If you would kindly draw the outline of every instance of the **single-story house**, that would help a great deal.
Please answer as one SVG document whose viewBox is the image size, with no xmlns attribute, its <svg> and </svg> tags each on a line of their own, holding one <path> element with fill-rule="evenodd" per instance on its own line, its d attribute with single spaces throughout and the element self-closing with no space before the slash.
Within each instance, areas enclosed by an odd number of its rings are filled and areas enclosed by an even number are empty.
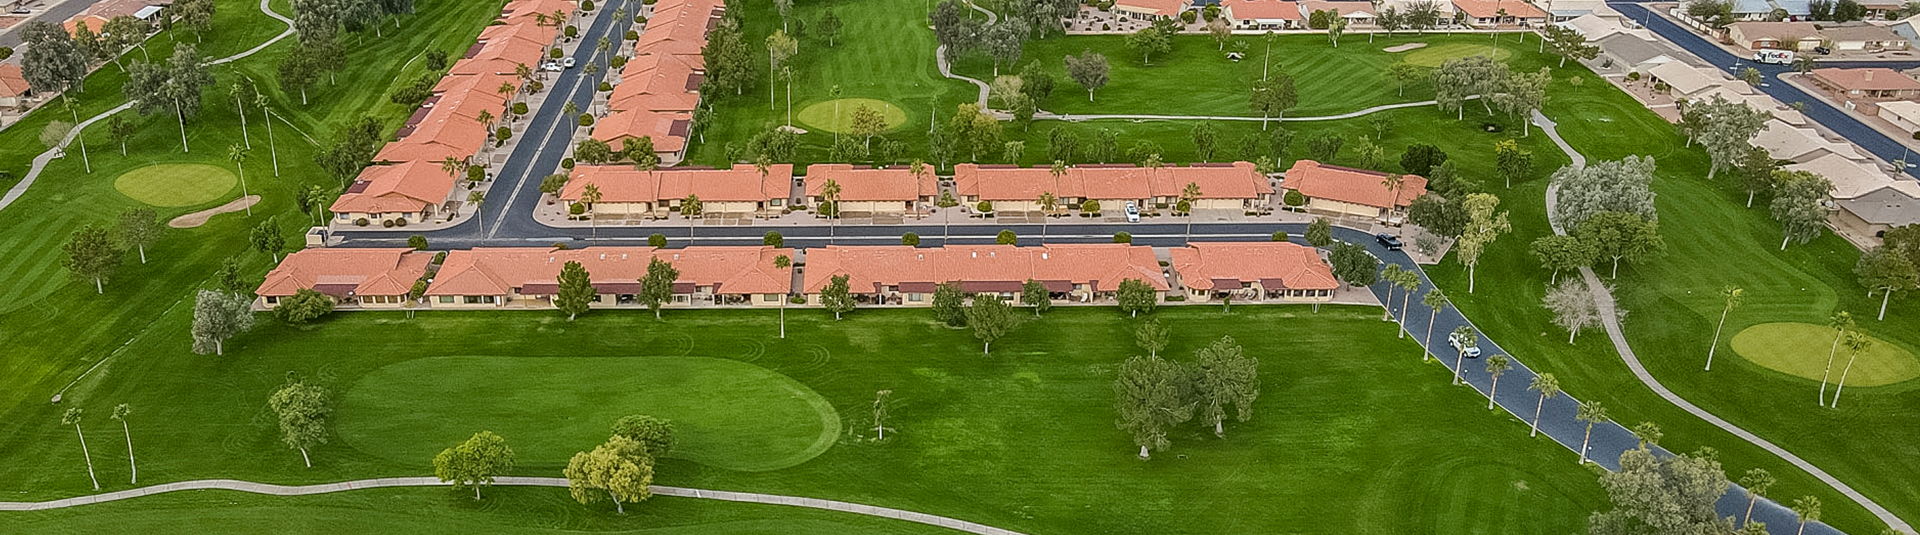
<svg viewBox="0 0 1920 535">
<path fill-rule="evenodd" d="M 936 178 L 929 171 L 915 177 L 906 166 L 875 168 L 845 164 L 814 164 L 807 167 L 804 179 L 806 197 L 800 202 L 817 206 L 826 201 L 825 186 L 830 182 L 839 188 L 837 199 L 840 216 L 905 216 L 924 217 L 928 214 L 939 192 Z"/>
<path fill-rule="evenodd" d="M 29 107 L 34 93 L 28 83 L 24 78 L 22 67 L 17 63 L 5 63 L 0 65 L 0 108 L 23 109 Z"/>
<path fill-rule="evenodd" d="M 1228 20 L 1235 29 L 1250 30 L 1264 30 L 1297 29 L 1305 27 L 1305 18 L 1298 3 L 1291 0 L 1224 0 L 1220 3 L 1221 9 L 1220 15 Z"/>
<path fill-rule="evenodd" d="M 1811 51 L 1825 40 L 1813 23 L 1785 21 L 1778 22 L 1756 21 L 1746 21 L 1729 24 L 1726 30 L 1726 39 L 1735 44 L 1752 50 L 1773 49 L 1800 50 Z"/>
<path fill-rule="evenodd" d="M 794 250 L 769 246 L 695 246 L 679 249 L 656 249 L 649 247 L 605 246 L 561 251 L 544 247 L 484 248 L 451 251 L 425 293 L 425 301 L 434 308 L 552 307 L 552 298 L 558 291 L 558 275 L 567 262 L 578 262 L 587 270 L 596 294 L 589 307 L 597 308 L 645 306 L 636 299 L 651 260 L 657 258 L 672 265 L 680 273 L 674 284 L 672 305 L 730 305 L 779 306 L 791 289 L 792 267 L 775 268 L 776 258 L 783 255 L 793 259 Z"/>
<path fill-rule="evenodd" d="M 1400 175 L 1402 182 L 1398 189 L 1389 189 L 1385 182 L 1391 173 L 1326 165 L 1313 160 L 1297 160 L 1284 176 L 1281 189 L 1299 192 L 1305 199 L 1305 206 L 1309 211 L 1330 214 L 1360 216 L 1394 223 L 1414 199 L 1426 193 L 1427 179 L 1416 175 Z"/>
<path fill-rule="evenodd" d="M 1112 10 L 1115 15 L 1121 18 L 1135 20 L 1151 21 L 1159 19 L 1169 19 L 1178 17 L 1181 12 L 1193 7 L 1193 0 L 1115 0 Z"/>
<path fill-rule="evenodd" d="M 557 30 L 564 22 L 552 20 L 552 16 L 556 11 L 562 13 L 564 17 L 570 18 L 578 7 L 578 2 L 570 0 L 514 0 L 507 3 L 503 8 L 498 20 L 511 24 L 525 23 L 530 24 L 537 24 L 543 17 L 547 24 Z"/>
<path fill-rule="evenodd" d="M 767 217 L 784 213 L 792 179 L 792 164 L 770 165 L 764 175 L 752 164 L 738 164 L 728 169 L 692 167 L 673 167 L 650 171 L 637 170 L 631 165 L 580 165 L 575 168 L 560 198 L 569 203 L 580 202 L 587 185 L 593 185 L 601 195 L 600 201 L 587 205 L 588 214 L 598 219 L 663 218 L 681 207 L 684 200 L 691 196 L 700 199 L 703 214 L 725 217 Z"/>
<path fill-rule="evenodd" d="M 834 277 L 847 276 L 851 293 L 862 303 L 928 307 L 938 284 L 956 283 L 965 294 L 994 294 L 1005 300 L 1017 300 L 1027 280 L 1039 281 L 1048 288 L 1052 301 L 1067 303 L 1112 302 L 1123 280 L 1139 280 L 1153 287 L 1159 300 L 1170 289 L 1151 247 L 1122 244 L 1057 244 L 1028 247 L 1009 245 L 954 245 L 930 248 L 906 246 L 830 246 L 808 250 L 802 291 L 810 303 L 819 304 L 821 294 Z"/>
<path fill-rule="evenodd" d="M 1604 0 L 1559 0 L 1546 3 L 1552 22 L 1564 22 L 1573 20 L 1583 17 L 1592 16 L 1615 21 L 1621 21 L 1626 20 L 1622 14 L 1608 6 Z"/>
<path fill-rule="evenodd" d="M 1653 82 L 1667 84 L 1669 94 L 1677 101 L 1696 100 L 1723 86 L 1733 86 L 1736 94 L 1748 94 L 1752 92 L 1745 82 L 1730 80 L 1723 76 L 1716 70 L 1698 68 L 1681 61 L 1672 61 L 1649 68 L 1646 73 Z"/>
<path fill-rule="evenodd" d="M 1786 165 L 1782 168 L 1791 171 L 1804 171 L 1827 178 L 1834 187 L 1829 193 L 1829 197 L 1837 201 L 1857 198 L 1898 181 L 1908 181 L 1896 177 L 1872 163 L 1849 159 L 1838 154 L 1828 154 L 1806 162 Z"/>
<path fill-rule="evenodd" d="M 1226 299 L 1242 302 L 1325 302 L 1331 300 L 1333 292 L 1339 285 L 1328 264 L 1314 248 L 1287 242 L 1190 242 L 1187 246 L 1171 249 L 1172 286 L 1183 291 L 1188 302 L 1203 302 Z"/>
<path fill-rule="evenodd" d="M 1833 224 L 1861 236 L 1882 237 L 1887 230 L 1896 227 L 1920 223 L 1920 188 L 1920 184 L 1901 178 L 1854 198 L 1837 200 L 1836 205 L 1841 209 L 1830 219 Z"/>
<path fill-rule="evenodd" d="M 1316 11 L 1329 11 L 1338 13 L 1341 18 L 1345 20 L 1349 28 L 1370 27 L 1374 25 L 1376 7 L 1370 2 L 1346 0 L 1300 0 L 1298 4 L 1303 26 L 1307 23 L 1307 19 Z"/>
<path fill-rule="evenodd" d="M 1911 100 L 1920 97 L 1920 81 L 1906 76 L 1893 69 L 1874 67 L 1853 69 L 1831 68 L 1815 69 L 1808 74 L 1807 80 L 1816 86 L 1828 91 L 1850 109 L 1861 105 L 1891 100 Z M 1868 109 L 1865 113 L 1873 113 L 1878 110 Z"/>
<path fill-rule="evenodd" d="M 269 309 L 304 289 L 311 289 L 329 297 L 339 306 L 371 308 L 397 308 L 407 305 L 414 283 L 426 276 L 434 253 L 405 248 L 311 248 L 289 253 L 266 277 L 255 293 L 258 297 L 254 305 L 258 309 Z"/>
<path fill-rule="evenodd" d="M 1546 12 L 1528 2 L 1521 0 L 1452 0 L 1452 4 L 1459 20 L 1474 28 L 1521 27 L 1540 27 L 1548 22 L 1549 16 Z"/>
<path fill-rule="evenodd" d="M 1887 101 L 1879 104 L 1878 116 L 1890 122 L 1910 135 L 1920 130 L 1920 103 L 1909 101 Z"/>
<path fill-rule="evenodd" d="M 1675 54 L 1662 42 L 1645 39 L 1632 33 L 1614 33 L 1597 41 L 1604 63 L 1627 72 L 1638 72 L 1644 75 L 1655 67 L 1674 61 Z"/>
<path fill-rule="evenodd" d="M 1797 163 L 1805 163 L 1829 155 L 1838 155 L 1847 159 L 1859 161 L 1867 159 L 1849 144 L 1827 140 L 1812 128 L 1797 127 L 1780 120 L 1769 120 L 1765 126 L 1751 141 L 1752 145 L 1766 150 L 1772 159 Z"/>
<path fill-rule="evenodd" d="M 1905 50 L 1910 48 L 1910 43 L 1903 37 L 1883 26 L 1862 22 L 1830 24 L 1822 26 L 1820 33 L 1836 51 L 1866 51 Z"/>
<path fill-rule="evenodd" d="M 1079 209 L 1085 201 L 1095 201 L 1103 211 L 1120 209 L 1127 202 L 1134 202 L 1144 210 L 1169 207 L 1180 201 L 1188 183 L 1197 186 L 1201 193 L 1193 204 L 1196 209 L 1262 211 L 1267 210 L 1273 190 L 1267 179 L 1248 162 L 1146 168 L 1129 165 L 1086 165 L 1069 167 L 1057 178 L 1049 168 L 1000 165 L 955 164 L 956 193 L 967 203 L 990 202 L 995 211 L 1026 212 L 1041 211 L 1037 201 L 1041 193 L 1052 193 L 1060 204 L 1059 211 Z"/>
<path fill-rule="evenodd" d="M 335 214 L 335 224 L 361 225 L 363 220 L 368 225 L 380 225 L 385 221 L 399 220 L 405 223 L 419 223 L 427 221 L 437 213 L 455 188 L 455 178 L 442 168 L 439 162 L 419 160 L 390 165 L 369 166 L 328 209 Z"/>
<path fill-rule="evenodd" d="M 1809 20 L 1811 15 L 1810 0 L 1734 0 L 1732 10 L 1735 20 L 1744 21 L 1768 21 L 1776 11 L 1784 11 L 1790 20 L 1802 21 Z"/>
</svg>

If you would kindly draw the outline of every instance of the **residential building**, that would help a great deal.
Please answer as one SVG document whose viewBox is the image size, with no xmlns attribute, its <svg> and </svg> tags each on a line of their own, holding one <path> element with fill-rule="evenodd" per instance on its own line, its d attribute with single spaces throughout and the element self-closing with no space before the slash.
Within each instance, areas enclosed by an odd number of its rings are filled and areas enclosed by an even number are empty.
<svg viewBox="0 0 1920 535">
<path fill-rule="evenodd" d="M 1427 179 L 1416 175 L 1401 175 L 1401 185 L 1396 189 L 1390 189 L 1386 183 L 1390 173 L 1326 165 L 1313 160 L 1300 159 L 1284 175 L 1282 186 L 1284 190 L 1297 191 L 1304 197 L 1306 209 L 1313 212 L 1345 216 L 1358 216 L 1392 223 L 1398 221 L 1413 200 L 1426 193 Z"/>
<path fill-rule="evenodd" d="M 1303 19 L 1309 18 L 1314 11 L 1329 11 L 1338 13 L 1340 17 L 1346 21 L 1348 28 L 1365 27 L 1373 27 L 1376 16 L 1376 9 L 1371 2 L 1344 0 L 1329 1 L 1323 0 L 1303 0 L 1298 2 L 1299 6 L 1299 11 Z"/>
<path fill-rule="evenodd" d="M 1911 44 L 1903 37 L 1884 26 L 1862 22 L 1838 23 L 1827 23 L 1820 28 L 1820 33 L 1835 51 L 1860 51 L 1875 52 L 1891 50 L 1908 50 Z"/>
<path fill-rule="evenodd" d="M 1839 199 L 1834 202 L 1840 208 L 1830 220 L 1834 225 L 1862 237 L 1881 238 L 1888 229 L 1900 226 L 1920 224 L 1920 199 L 1920 185 L 1904 178 L 1894 180 L 1851 199 Z"/>
<path fill-rule="evenodd" d="M 1772 20 L 1777 11 L 1785 14 L 1787 19 L 1798 21 L 1810 20 L 1811 13 L 1810 4 L 1811 0 L 1733 0 L 1733 10 L 1735 20 L 1744 21 L 1763 21 Z"/>
<path fill-rule="evenodd" d="M 24 77 L 22 67 L 17 63 L 0 63 L 0 108 L 7 108 L 22 110 L 31 106 L 34 93 Z"/>
<path fill-rule="evenodd" d="M 1751 142 L 1754 146 L 1766 150 L 1772 159 L 1797 163 L 1806 163 L 1830 155 L 1837 155 L 1848 160 L 1863 161 L 1870 159 L 1856 150 L 1851 144 L 1827 140 L 1812 128 L 1797 127 L 1780 120 L 1770 120 Z M 1886 108 L 1882 108 L 1883 115 Z"/>
<path fill-rule="evenodd" d="M 1197 186 L 1201 193 L 1193 204 L 1199 210 L 1236 210 L 1260 212 L 1268 209 L 1273 191 L 1268 180 L 1249 161 L 1176 167 L 1143 168 L 1131 165 L 1086 165 L 1069 167 L 1060 176 L 1054 176 L 1050 168 L 965 164 L 956 164 L 954 177 L 957 193 L 966 203 L 991 202 L 995 211 L 1040 212 L 1037 200 L 1042 193 L 1052 193 L 1066 210 L 1079 209 L 1085 201 L 1095 201 L 1101 210 L 1117 210 L 1131 201 L 1143 209 L 1166 208 L 1180 201 L 1188 183 Z"/>
<path fill-rule="evenodd" d="M 1605 0 L 1558 0 L 1547 2 L 1548 9 L 1552 22 L 1566 22 L 1589 16 L 1615 21 L 1626 21 L 1625 17 L 1617 11 L 1606 5 Z"/>
<path fill-rule="evenodd" d="M 956 245 L 933 248 L 902 246 L 830 246 L 808 250 L 802 291 L 810 303 L 819 305 L 821 293 L 835 277 L 847 276 L 850 292 L 863 304 L 929 306 L 938 284 L 955 283 L 966 294 L 994 294 L 1005 300 L 1016 300 L 1028 279 L 1045 284 L 1053 301 L 1065 303 L 1096 303 L 1113 301 L 1122 281 L 1141 280 L 1156 290 L 1156 300 L 1164 298 L 1169 287 L 1151 247 L 1122 244 L 1060 244 L 1028 247 L 1009 245 Z"/>
<path fill-rule="evenodd" d="M 1879 103 L 1878 116 L 1892 123 L 1897 127 L 1911 135 L 1920 130 L 1920 103 L 1909 101 L 1891 101 Z"/>
<path fill-rule="evenodd" d="M 1835 201 L 1858 198 L 1883 187 L 1905 180 L 1897 178 L 1873 163 L 1854 160 L 1835 154 L 1830 154 L 1819 157 L 1804 163 L 1796 163 L 1782 167 L 1790 171 L 1804 171 L 1827 178 L 1834 187 L 1828 195 Z"/>
<path fill-rule="evenodd" d="M 686 306 L 734 305 L 779 306 L 791 289 L 792 267 L 775 268 L 777 256 L 793 258 L 794 250 L 769 246 L 696 246 L 679 249 L 656 249 L 649 247 L 610 246 L 565 250 L 536 247 L 514 248 L 478 248 L 450 253 L 424 295 L 428 305 L 437 308 L 549 308 L 559 287 L 558 276 L 567 262 L 579 262 L 588 273 L 596 294 L 589 306 L 593 308 L 643 307 L 638 298 L 649 265 L 655 257 L 672 265 L 679 273 L 673 285 L 671 305 Z"/>
<path fill-rule="evenodd" d="M 426 278 L 434 253 L 404 248 L 313 248 L 291 252 L 266 277 L 255 293 L 258 297 L 254 308 L 263 309 L 271 308 L 302 290 L 313 290 L 329 297 L 339 306 L 369 308 L 399 308 L 407 305 L 415 282 Z"/>
<path fill-rule="evenodd" d="M 1586 13 L 1573 18 L 1560 20 L 1556 14 L 1555 24 L 1564 28 L 1571 29 L 1579 33 L 1591 43 L 1617 34 L 1628 33 L 1648 39 L 1652 37 L 1644 30 L 1629 29 L 1618 20 L 1590 13 Z M 1560 12 L 1557 8 L 1554 13 Z"/>
<path fill-rule="evenodd" d="M 1728 25 L 1725 36 L 1732 43 L 1752 50 L 1771 49 L 1803 50 L 1810 51 L 1822 44 L 1824 38 L 1812 22 L 1783 21 L 1779 22 L 1755 21 L 1744 21 Z"/>
<path fill-rule="evenodd" d="M 1187 246 L 1171 249 L 1172 287 L 1183 293 L 1187 302 L 1206 302 L 1228 299 L 1242 303 L 1283 302 L 1331 302 L 1333 292 L 1339 285 L 1328 264 L 1314 248 L 1287 242 L 1189 242 Z"/>
<path fill-rule="evenodd" d="M 1305 18 L 1298 3 L 1291 0 L 1223 0 L 1221 4 L 1221 16 L 1226 18 L 1235 29 L 1248 30 L 1268 30 L 1297 29 L 1305 27 Z"/>
<path fill-rule="evenodd" d="M 109 20 L 122 16 L 132 16 L 144 21 L 152 22 L 163 6 L 172 4 L 171 0 L 99 0 L 64 21 L 61 26 L 70 34 L 77 30 L 79 24 L 83 23 L 94 33 L 99 34 Z"/>
<path fill-rule="evenodd" d="M 1603 67 L 1619 68 L 1625 72 L 1636 72 L 1644 75 L 1656 67 L 1674 61 L 1675 54 L 1664 42 L 1645 39 L 1630 33 L 1614 33 L 1598 40 L 1595 44 L 1600 47 Z"/>
<path fill-rule="evenodd" d="M 593 185 L 601 195 L 601 199 L 586 208 L 594 219 L 660 219 L 679 209 L 685 199 L 694 195 L 701 201 L 703 216 L 724 218 L 769 217 L 784 213 L 792 179 L 792 166 L 788 164 L 770 165 L 764 175 L 754 164 L 737 164 L 727 170 L 698 167 L 673 167 L 650 171 L 637 170 L 631 165 L 580 165 L 575 168 L 560 198 L 569 203 L 580 202 L 587 185 Z"/>
<path fill-rule="evenodd" d="M 1875 103 L 1891 100 L 1911 100 L 1920 97 L 1920 82 L 1891 69 L 1875 67 L 1853 69 L 1831 68 L 1815 69 L 1808 74 L 1806 79 L 1815 86 L 1827 91 L 1849 109 L 1863 108 L 1863 113 L 1873 114 L 1878 111 Z"/>
<path fill-rule="evenodd" d="M 807 167 L 804 179 L 805 191 L 804 204 L 817 206 L 825 202 L 824 193 L 826 184 L 830 181 L 840 189 L 837 198 L 840 216 L 866 217 L 873 216 L 900 217 L 924 217 L 929 214 L 939 192 L 937 181 L 930 170 L 919 176 L 914 176 L 906 166 L 896 166 L 878 169 L 847 164 L 814 164 Z"/>
<path fill-rule="evenodd" d="M 1669 95 L 1677 102 L 1710 100 L 1715 93 L 1729 100 L 1744 100 L 1746 95 L 1752 95 L 1756 93 L 1751 87 L 1743 81 L 1729 79 L 1714 69 L 1695 67 L 1681 61 L 1672 61 L 1649 68 L 1646 72 L 1652 82 L 1665 84 Z"/>
<path fill-rule="evenodd" d="M 419 160 L 390 165 L 369 166 L 328 209 L 335 214 L 335 224 L 351 224 L 356 226 L 381 225 L 391 222 L 399 226 L 426 222 L 442 210 L 454 188 L 457 179 L 442 168 L 440 162 Z"/>
<path fill-rule="evenodd" d="M 1451 0 L 1457 19 L 1474 28 L 1519 27 L 1534 28 L 1546 24 L 1549 17 L 1547 13 L 1530 3 L 1522 0 Z"/>
<path fill-rule="evenodd" d="M 705 80 L 704 58 L 701 53 L 707 42 L 707 34 L 724 14 L 725 6 L 717 0 L 663 0 L 654 5 L 646 30 L 633 45 L 632 58 L 612 78 L 614 89 L 606 104 L 609 114 L 597 123 L 591 133 L 593 138 L 619 148 L 629 139 L 649 138 L 663 165 L 674 165 L 683 160 L 692 130 L 693 113 L 702 101 L 698 91 Z"/>
<path fill-rule="evenodd" d="M 1117 17 L 1132 20 L 1148 21 L 1177 18 L 1182 11 L 1192 8 L 1194 4 L 1193 0 L 1115 0 L 1112 11 Z"/>
</svg>

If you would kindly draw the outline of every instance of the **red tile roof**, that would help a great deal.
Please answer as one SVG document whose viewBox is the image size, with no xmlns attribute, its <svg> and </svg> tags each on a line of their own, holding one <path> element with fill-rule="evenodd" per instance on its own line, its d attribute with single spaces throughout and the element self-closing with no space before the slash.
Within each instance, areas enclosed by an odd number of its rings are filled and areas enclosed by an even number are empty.
<svg viewBox="0 0 1920 535">
<path fill-rule="evenodd" d="M 1542 10 L 1523 0 L 1452 0 L 1454 7 L 1458 10 L 1476 18 L 1495 18 L 1502 9 L 1506 12 L 1506 16 L 1523 19 L 1544 18 L 1548 15 Z"/>
<path fill-rule="evenodd" d="M 954 177 L 960 195 L 993 201 L 1033 201 L 1044 191 L 1063 198 L 1113 199 L 1145 199 L 1153 197 L 1178 197 L 1189 183 L 1198 185 L 1204 199 L 1251 199 L 1274 192 L 1268 181 L 1249 162 L 1236 162 L 1231 165 L 1147 168 L 1128 166 L 1094 166 L 1072 167 L 1056 179 L 1049 168 L 982 167 L 974 164 L 956 164 Z"/>
<path fill-rule="evenodd" d="M 684 199 L 691 194 L 706 202 L 754 202 L 786 198 L 790 190 L 792 167 L 789 163 L 769 166 L 767 175 L 763 177 L 754 165 L 738 164 L 729 169 L 666 168 L 651 172 L 640 171 L 629 165 L 578 166 L 575 170 L 560 197 L 566 201 L 577 201 L 586 185 L 593 183 L 602 195 L 601 202 L 617 203 L 656 202 Z"/>
<path fill-rule="evenodd" d="M 680 55 L 648 55 L 635 58 L 623 72 L 621 85 L 616 86 L 609 98 L 608 105 L 609 109 L 620 111 L 642 110 L 691 112 L 699 105 L 700 97 L 697 91 L 699 73 Z"/>
<path fill-rule="evenodd" d="M 1115 7 L 1126 7 L 1132 10 L 1148 12 L 1162 16 L 1172 16 L 1193 5 L 1193 0 L 1116 0 Z"/>
<path fill-rule="evenodd" d="M 1171 249 L 1171 266 L 1184 285 L 1190 288 L 1205 290 L 1215 289 L 1215 281 L 1259 282 L 1267 290 L 1287 289 L 1330 290 L 1338 286 L 1328 264 L 1322 260 L 1315 249 L 1286 242 L 1189 242 L 1188 247 Z"/>
<path fill-rule="evenodd" d="M 21 97 L 30 91 L 30 86 L 24 78 L 22 66 L 15 63 L 0 64 L 0 97 Z"/>
<path fill-rule="evenodd" d="M 1901 91 L 1920 91 L 1920 82 L 1906 76 L 1892 69 L 1875 67 L 1847 69 L 1839 68 L 1824 68 L 1812 70 L 1811 74 L 1817 79 L 1833 85 L 1842 90 Z"/>
<path fill-rule="evenodd" d="M 1398 197 L 1383 184 L 1383 180 L 1389 173 L 1325 165 L 1315 161 L 1302 159 L 1297 161 L 1286 173 L 1283 183 L 1285 189 L 1298 190 L 1308 198 L 1320 198 L 1386 209 L 1391 206 L 1408 206 L 1413 200 L 1426 192 L 1427 179 L 1416 175 L 1403 175 L 1403 183 L 1398 192 Z"/>
<path fill-rule="evenodd" d="M 341 195 L 329 209 L 336 213 L 389 213 L 418 212 L 443 203 L 454 187 L 455 178 L 441 169 L 439 162 L 421 160 L 386 166 L 371 166 L 362 172 L 355 184 L 366 184 L 358 193 L 349 192 Z"/>
<path fill-rule="evenodd" d="M 364 249 L 316 248 L 293 252 L 268 274 L 256 294 L 265 297 L 284 297 L 294 295 L 299 289 L 315 289 L 320 286 L 324 293 L 339 291 L 335 297 L 370 295 L 387 296 L 402 295 L 410 291 L 414 282 L 424 275 L 433 254 L 405 248 Z"/>
<path fill-rule="evenodd" d="M 1231 15 L 1232 19 L 1241 20 L 1263 19 L 1270 20 L 1304 20 L 1300 10 L 1300 5 L 1294 1 L 1276 0 L 1224 0 L 1221 4 Z"/>
<path fill-rule="evenodd" d="M 558 11 L 565 15 L 571 15 L 577 8 L 577 2 L 570 0 L 515 0 L 503 6 L 501 19 L 514 24 L 522 23 L 531 25 L 539 22 L 534 13 L 540 13 L 551 17 L 554 12 Z M 548 22 L 557 27 L 558 21 Z"/>
<path fill-rule="evenodd" d="M 1074 284 L 1089 284 L 1097 291 L 1115 291 L 1124 279 L 1139 279 L 1162 291 L 1168 287 L 1151 247 L 1123 244 L 1063 244 L 1021 248 L 1011 245 L 960 245 L 935 248 L 917 248 L 909 246 L 832 246 L 808 250 L 803 293 L 820 293 L 834 276 L 847 275 L 853 293 L 876 293 L 879 286 L 907 286 L 903 291 L 931 292 L 933 284 L 959 282 L 966 291 L 1015 291 L 1027 280 L 1047 282 L 1058 292 Z"/>
<path fill-rule="evenodd" d="M 910 202 L 938 194 L 936 179 L 930 171 L 919 177 L 912 176 L 908 167 L 902 166 L 879 169 L 855 169 L 851 164 L 814 164 L 807 167 L 805 179 L 806 195 L 819 196 L 828 180 L 832 180 L 841 188 L 840 200 L 857 202 L 866 201 L 895 201 Z"/>
<path fill-rule="evenodd" d="M 774 268 L 774 257 L 781 255 L 793 258 L 794 250 L 767 246 L 696 246 L 680 249 L 656 249 L 648 247 L 591 247 L 573 250 L 557 250 L 546 248 L 480 248 L 451 252 L 426 294 L 430 296 L 505 295 L 512 291 L 531 287 L 538 291 L 548 291 L 556 282 L 561 268 L 569 261 L 579 262 L 590 273 L 595 288 L 607 293 L 636 293 L 651 260 L 656 257 L 673 265 L 681 273 L 675 286 L 717 287 L 716 293 L 743 294 L 788 293 L 791 283 L 791 268 Z"/>
<path fill-rule="evenodd" d="M 676 153 L 688 146 L 685 125 L 691 122 L 691 114 L 683 112 L 664 112 L 644 110 L 614 112 L 600 120 L 593 129 L 592 138 L 608 143 L 615 149 L 622 148 L 622 139 L 648 137 L 652 139 L 656 153 Z"/>
</svg>

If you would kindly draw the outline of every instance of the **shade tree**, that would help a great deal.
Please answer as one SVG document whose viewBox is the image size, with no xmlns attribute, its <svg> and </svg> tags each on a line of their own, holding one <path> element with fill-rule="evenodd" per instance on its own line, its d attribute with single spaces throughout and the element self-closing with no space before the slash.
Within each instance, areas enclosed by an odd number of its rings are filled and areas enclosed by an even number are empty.
<svg viewBox="0 0 1920 535">
<path fill-rule="evenodd" d="M 1001 300 L 997 294 L 981 293 L 975 295 L 964 311 L 967 324 L 975 336 L 983 342 L 983 353 L 990 353 L 991 343 L 1003 337 L 1019 325 L 1020 318 L 1005 301 Z"/>
<path fill-rule="evenodd" d="M 569 494 L 581 504 L 590 504 L 605 500 L 613 501 L 619 514 L 624 514 L 624 503 L 644 501 L 652 496 L 650 487 L 654 473 L 654 461 L 640 442 L 616 434 L 590 451 L 576 453 L 569 461 L 563 472 L 569 484 Z"/>
<path fill-rule="evenodd" d="M 510 473 L 515 465 L 515 453 L 502 437 L 490 431 L 480 431 L 461 443 L 440 452 L 433 460 L 436 477 L 442 481 L 452 483 L 455 488 L 469 487 L 473 488 L 475 501 L 481 499 L 481 487 L 493 484 L 496 477 Z"/>
<path fill-rule="evenodd" d="M 332 414 L 331 394 L 328 389 L 296 379 L 291 379 L 269 397 L 268 404 L 277 417 L 281 441 L 290 448 L 300 450 L 307 469 L 312 467 L 309 450 L 329 442 L 328 420 Z"/>
<path fill-rule="evenodd" d="M 1196 403 L 1190 401 L 1191 393 L 1187 373 L 1177 364 L 1155 357 L 1134 356 L 1121 364 L 1113 387 L 1116 396 L 1117 426 L 1131 435 L 1135 445 L 1139 447 L 1138 458 L 1145 460 L 1150 458 L 1151 451 L 1164 450 L 1170 445 L 1167 435 L 1168 428 L 1192 419 Z"/>
<path fill-rule="evenodd" d="M 190 332 L 192 339 L 192 350 L 197 354 L 224 355 L 224 340 L 251 329 L 255 321 L 251 309 L 251 300 L 235 293 L 209 290 L 202 290 L 197 293 Z"/>
<path fill-rule="evenodd" d="M 1236 421 L 1245 422 L 1252 417 L 1252 404 L 1260 396 L 1259 359 L 1245 354 L 1242 347 L 1229 336 L 1224 336 L 1197 351 L 1193 374 L 1193 388 L 1199 401 L 1197 407 L 1201 421 L 1212 425 L 1215 436 L 1224 437 L 1223 423 L 1230 407 Z"/>
<path fill-rule="evenodd" d="M 663 457 L 671 453 L 676 443 L 675 429 L 669 420 L 652 416 L 635 414 L 622 417 L 612 425 L 612 434 L 634 440 L 652 457 Z"/>
<path fill-rule="evenodd" d="M 1600 477 L 1601 486 L 1607 493 L 1612 506 L 1609 510 L 1593 513 L 1589 518 L 1589 533 L 1596 535 L 1619 535 L 1653 533 L 1730 533 L 1734 531 L 1732 517 L 1720 517 L 1715 506 L 1731 485 L 1719 462 L 1708 452 L 1699 452 L 1662 458 L 1644 448 L 1634 448 L 1621 453 L 1618 471 L 1605 472 Z"/>
<path fill-rule="evenodd" d="M 1496 195 L 1482 193 L 1477 193 L 1468 196 L 1463 202 L 1462 206 L 1466 213 L 1467 223 L 1454 246 L 1457 259 L 1469 268 L 1469 293 L 1473 293 L 1476 267 L 1487 246 L 1501 235 L 1512 230 L 1506 212 L 1494 212 L 1501 200 Z"/>
<path fill-rule="evenodd" d="M 1586 220 L 1601 212 L 1623 212 L 1637 215 L 1648 221 L 1658 221 L 1651 184 L 1656 166 L 1652 157 L 1630 156 L 1621 160 L 1595 162 L 1583 167 L 1566 166 L 1556 171 L 1549 180 L 1557 187 L 1557 196 L 1549 216 L 1555 227 L 1571 230 L 1579 228 Z"/>
<path fill-rule="evenodd" d="M 1619 263 L 1624 260 L 1630 263 L 1643 263 L 1663 256 L 1666 251 L 1665 244 L 1659 234 L 1657 222 L 1648 220 L 1637 214 L 1624 212 L 1604 211 L 1595 214 L 1574 228 L 1574 236 L 1592 248 L 1597 258 L 1610 260 L 1612 266 L 1610 278 L 1617 278 Z"/>
<path fill-rule="evenodd" d="M 63 246 L 61 263 L 69 272 L 74 279 L 95 283 L 97 294 L 104 294 L 104 282 L 116 272 L 121 264 L 123 255 L 108 229 L 89 224 L 74 232 Z"/>
</svg>

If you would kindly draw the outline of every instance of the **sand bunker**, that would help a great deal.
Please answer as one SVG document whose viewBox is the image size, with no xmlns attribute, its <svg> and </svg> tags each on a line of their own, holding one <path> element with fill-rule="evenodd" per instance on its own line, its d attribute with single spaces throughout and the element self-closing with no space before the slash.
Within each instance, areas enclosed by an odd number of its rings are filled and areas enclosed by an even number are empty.
<svg viewBox="0 0 1920 535">
<path fill-rule="evenodd" d="M 1386 52 L 1393 53 L 1403 52 L 1420 48 L 1427 46 L 1426 43 L 1413 42 L 1415 43 L 1408 43 L 1385 48 L 1382 50 Z"/>
<path fill-rule="evenodd" d="M 169 221 L 168 225 L 173 228 L 193 228 L 203 225 L 212 217 L 219 214 L 243 211 L 261 200 L 260 195 L 250 195 L 211 209 L 182 215 Z"/>
</svg>

